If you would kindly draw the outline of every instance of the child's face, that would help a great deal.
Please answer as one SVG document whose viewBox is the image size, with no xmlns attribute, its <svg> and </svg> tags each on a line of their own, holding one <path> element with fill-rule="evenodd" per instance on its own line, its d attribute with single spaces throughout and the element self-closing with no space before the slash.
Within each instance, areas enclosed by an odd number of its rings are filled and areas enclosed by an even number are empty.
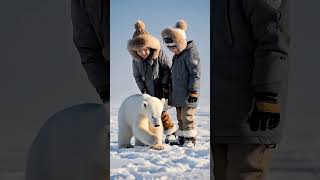
<svg viewBox="0 0 320 180">
<path fill-rule="evenodd" d="M 168 47 L 168 49 L 172 52 L 176 54 L 179 54 L 180 53 L 179 49 L 175 46 L 173 47 Z"/>
<path fill-rule="evenodd" d="M 138 50 L 137 49 L 137 54 L 141 57 L 143 58 L 141 59 L 145 59 L 149 56 L 150 52 L 150 49 L 148 48 L 142 48 Z"/>
</svg>

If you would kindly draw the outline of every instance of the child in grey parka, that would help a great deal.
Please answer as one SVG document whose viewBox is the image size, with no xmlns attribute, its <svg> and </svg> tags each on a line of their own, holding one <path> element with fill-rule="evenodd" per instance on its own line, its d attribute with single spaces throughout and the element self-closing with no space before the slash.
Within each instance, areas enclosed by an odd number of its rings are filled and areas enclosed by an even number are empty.
<svg viewBox="0 0 320 180">
<path fill-rule="evenodd" d="M 171 72 L 171 63 L 169 63 L 168 59 L 164 51 L 161 49 L 159 40 L 148 33 L 145 29 L 145 25 L 143 21 L 140 20 L 135 23 L 135 31 L 132 37 L 128 42 L 127 48 L 129 52 L 133 59 L 132 63 L 133 73 L 136 83 L 142 94 L 146 93 L 159 99 L 163 98 L 168 99 L 170 90 Z M 167 134 L 166 140 L 171 139 L 176 137 L 173 134 L 177 129 L 169 115 L 165 110 L 161 116 L 164 129 L 164 134 Z"/>
<path fill-rule="evenodd" d="M 177 22 L 175 27 L 171 27 L 164 29 L 161 33 L 164 43 L 169 50 L 174 53 L 172 65 L 172 82 L 171 105 L 172 106 L 176 107 L 179 129 L 174 133 L 179 137 L 177 144 L 181 146 L 190 147 L 194 147 L 196 142 L 197 128 L 196 129 L 195 118 L 196 108 L 198 104 L 198 100 L 200 88 L 200 60 L 198 51 L 195 45 L 194 41 L 187 41 L 186 38 L 185 31 L 187 28 L 187 24 L 183 19 Z"/>
</svg>

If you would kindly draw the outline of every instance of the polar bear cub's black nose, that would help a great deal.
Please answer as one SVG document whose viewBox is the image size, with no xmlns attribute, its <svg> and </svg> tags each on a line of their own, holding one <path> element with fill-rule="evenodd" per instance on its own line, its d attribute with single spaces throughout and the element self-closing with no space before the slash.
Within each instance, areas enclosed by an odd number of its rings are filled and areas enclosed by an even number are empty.
<svg viewBox="0 0 320 180">
<path fill-rule="evenodd" d="M 152 118 L 154 122 L 154 125 L 155 127 L 159 127 L 160 126 L 157 120 L 157 117 L 156 119 L 153 115 Z"/>
</svg>

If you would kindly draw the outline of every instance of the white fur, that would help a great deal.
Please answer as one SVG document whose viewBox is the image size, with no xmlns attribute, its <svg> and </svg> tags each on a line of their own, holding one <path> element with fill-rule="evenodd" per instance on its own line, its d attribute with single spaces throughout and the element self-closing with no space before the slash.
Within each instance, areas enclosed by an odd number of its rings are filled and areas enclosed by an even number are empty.
<svg viewBox="0 0 320 180">
<path fill-rule="evenodd" d="M 163 149 L 162 142 L 163 131 L 163 127 L 161 119 L 161 114 L 163 110 L 165 102 L 165 99 L 160 100 L 147 94 L 139 94 L 130 96 L 124 100 L 120 107 L 118 114 L 118 128 L 119 126 L 118 135 L 119 147 L 126 147 L 130 146 L 130 141 L 133 135 L 135 137 L 136 141 L 135 145 L 149 145 L 155 149 Z M 156 127 L 156 125 L 160 125 Z"/>
<path fill-rule="evenodd" d="M 185 131 L 179 130 L 176 131 L 176 135 L 178 136 L 189 137 L 196 137 L 197 133 L 197 129 L 195 127 L 194 129 Z"/>
<path fill-rule="evenodd" d="M 175 30 L 179 33 L 180 33 L 182 37 L 186 40 L 187 39 L 185 31 L 181 29 L 177 28 Z"/>
</svg>

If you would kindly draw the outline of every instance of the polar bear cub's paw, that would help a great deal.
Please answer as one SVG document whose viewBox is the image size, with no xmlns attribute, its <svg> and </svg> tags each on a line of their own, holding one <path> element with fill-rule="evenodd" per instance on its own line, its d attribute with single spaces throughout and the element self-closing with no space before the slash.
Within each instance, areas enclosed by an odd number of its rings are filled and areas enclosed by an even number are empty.
<svg viewBox="0 0 320 180">
<path fill-rule="evenodd" d="M 147 138 L 148 142 L 149 145 L 158 144 L 160 144 L 158 143 L 162 141 L 160 139 L 157 135 L 152 134 L 154 135 L 149 136 L 149 138 Z"/>
<path fill-rule="evenodd" d="M 166 147 L 162 144 L 153 144 L 155 145 L 151 145 L 150 148 L 151 149 L 158 150 L 162 150 Z"/>
</svg>

